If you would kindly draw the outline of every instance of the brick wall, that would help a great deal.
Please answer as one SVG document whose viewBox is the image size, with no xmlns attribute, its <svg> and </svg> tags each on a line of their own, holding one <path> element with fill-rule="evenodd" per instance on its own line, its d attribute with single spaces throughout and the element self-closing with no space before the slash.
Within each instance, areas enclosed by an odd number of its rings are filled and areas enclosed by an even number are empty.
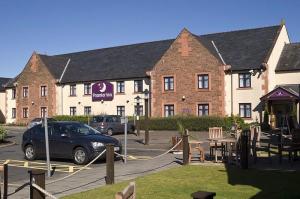
<svg viewBox="0 0 300 199">
<path fill-rule="evenodd" d="M 158 117 L 164 116 L 164 104 L 175 104 L 175 115 L 184 114 L 188 114 L 197 115 L 198 105 L 202 103 L 209 104 L 209 109 L 210 115 L 225 115 L 224 98 L 224 65 L 214 56 L 188 31 L 184 29 L 160 60 L 158 62 L 150 73 L 151 79 L 152 101 L 152 107 L 151 116 Z M 209 89 L 203 90 L 198 89 L 197 82 L 197 74 L 209 74 Z M 163 80 L 164 76 L 174 76 L 175 86 L 174 91 L 164 91 L 164 87 Z M 185 100 L 181 100 L 183 96 L 185 96 Z"/>
<path fill-rule="evenodd" d="M 17 92 L 16 101 L 17 116 L 16 121 L 18 123 L 27 123 L 31 120 L 36 117 L 41 117 L 41 107 L 47 107 L 48 116 L 53 116 L 56 112 L 55 106 L 56 100 L 55 80 L 41 60 L 38 54 L 34 53 L 33 54 L 25 67 L 17 81 L 16 94 Z M 48 93 L 46 97 L 41 97 L 41 85 L 47 86 L 47 93 Z M 28 98 L 23 98 L 23 87 L 25 87 L 28 86 L 29 90 L 29 94 Z M 29 111 L 29 118 L 23 118 L 23 108 L 28 107 Z"/>
</svg>

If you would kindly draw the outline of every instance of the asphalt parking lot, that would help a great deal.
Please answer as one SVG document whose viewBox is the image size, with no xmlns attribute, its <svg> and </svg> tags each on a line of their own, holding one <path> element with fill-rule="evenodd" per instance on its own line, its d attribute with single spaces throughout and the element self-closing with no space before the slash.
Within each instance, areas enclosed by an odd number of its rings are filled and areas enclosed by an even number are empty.
<svg viewBox="0 0 300 199">
<path fill-rule="evenodd" d="M 150 145 L 146 146 L 143 143 L 144 135 L 142 131 L 140 137 L 133 134 L 128 134 L 128 154 L 136 158 L 150 159 L 148 160 L 129 160 L 126 165 L 120 160 L 115 162 L 115 177 L 116 182 L 134 178 L 137 176 L 180 165 L 174 161 L 181 158 L 181 155 L 168 154 L 161 158 L 151 160 L 151 157 L 154 157 L 163 153 L 170 149 L 171 141 L 171 136 L 178 134 L 175 132 L 151 132 Z M 106 174 L 106 166 L 105 161 L 97 161 L 88 168 L 91 168 L 82 171 L 70 178 L 56 183 L 51 184 L 46 186 L 47 191 L 54 194 L 59 197 L 65 195 L 97 187 L 105 184 L 104 177 Z M 25 130 L 25 128 L 8 127 L 8 140 L 15 142 L 15 145 L 0 148 L 0 161 L 12 160 L 25 161 L 21 147 L 22 139 L 22 135 Z M 11 165 L 9 168 L 9 184 L 13 185 L 9 189 L 12 193 L 18 185 L 28 182 L 29 178 L 28 170 L 32 168 L 18 167 Z M 72 160 L 58 159 L 51 159 L 51 164 L 78 166 L 73 164 Z M 45 180 L 48 182 L 58 179 L 70 174 L 70 173 L 56 171 L 51 178 Z M 25 189 L 16 194 L 12 195 L 10 198 L 28 198 L 28 188 Z M 124 148 L 124 137 L 123 133 L 118 135 L 114 135 L 114 137 L 122 141 L 123 146 Z M 37 160 L 36 162 L 41 162 L 45 163 L 45 160 Z"/>
</svg>

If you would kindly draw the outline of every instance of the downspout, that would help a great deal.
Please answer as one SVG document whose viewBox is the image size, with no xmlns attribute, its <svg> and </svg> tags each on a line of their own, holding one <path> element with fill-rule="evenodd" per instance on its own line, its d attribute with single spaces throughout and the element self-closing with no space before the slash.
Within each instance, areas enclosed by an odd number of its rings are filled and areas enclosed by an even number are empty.
<svg viewBox="0 0 300 199">
<path fill-rule="evenodd" d="M 62 74 L 59 80 L 59 83 L 61 87 L 61 115 L 65 114 L 63 112 L 63 89 L 64 85 L 61 84 L 62 79 L 64 75 L 71 60 L 72 59 L 68 59 L 68 60 L 65 66 Z"/>
</svg>

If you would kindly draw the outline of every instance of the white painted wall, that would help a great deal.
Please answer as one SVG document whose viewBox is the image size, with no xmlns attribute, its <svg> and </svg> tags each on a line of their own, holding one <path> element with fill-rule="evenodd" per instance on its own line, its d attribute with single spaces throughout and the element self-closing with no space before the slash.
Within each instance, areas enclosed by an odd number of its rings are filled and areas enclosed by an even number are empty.
<svg viewBox="0 0 300 199">
<path fill-rule="evenodd" d="M 99 102 L 92 102 L 92 96 L 84 96 L 84 84 L 76 84 L 76 97 L 69 96 L 70 92 L 70 85 L 63 85 L 63 100 L 61 97 L 61 91 L 62 87 L 57 85 L 56 89 L 57 97 L 56 95 L 57 103 L 57 108 L 56 106 L 57 115 L 70 115 L 70 107 L 76 107 L 77 115 L 84 115 L 84 106 L 91 106 L 91 110 L 94 115 L 103 113 L 108 114 L 117 114 L 117 106 L 125 106 L 125 114 L 128 116 L 132 116 L 134 113 L 134 104 L 135 106 L 134 98 L 139 95 L 142 98 L 144 98 L 144 94 L 138 94 L 134 93 L 134 80 L 125 80 L 125 94 L 116 94 L 116 81 L 111 81 L 114 87 L 114 97 L 113 101 L 104 101 L 103 103 Z M 143 89 L 149 89 L 148 84 L 147 86 L 144 79 L 143 81 Z M 144 106 L 144 100 L 142 99 L 140 105 Z M 145 107 L 143 107 L 144 112 L 145 111 Z M 62 112 L 62 107 L 64 108 Z M 63 106 L 62 105 L 63 102 Z"/>
<path fill-rule="evenodd" d="M 239 103 L 251 103 L 252 109 L 253 110 L 260 102 L 260 97 L 262 97 L 264 93 L 263 92 L 261 88 L 263 83 L 262 76 L 262 74 L 259 78 L 257 73 L 256 76 L 251 76 L 251 88 L 239 88 L 239 74 L 233 74 L 233 114 L 238 116 L 239 112 Z M 231 76 L 232 75 L 229 74 L 225 75 L 225 93 L 226 91 L 225 100 L 225 107 L 226 115 L 230 115 L 231 113 Z M 246 119 L 247 123 L 248 122 L 256 121 L 257 118 L 259 121 L 259 113 L 257 112 L 252 112 L 252 118 L 250 119 Z"/>
<path fill-rule="evenodd" d="M 275 70 L 281 54 L 285 44 L 291 43 L 290 42 L 285 24 L 282 28 L 275 45 L 272 52 L 271 53 L 268 62 L 267 60 L 268 68 L 268 78 L 269 82 L 268 89 L 269 92 L 274 89 L 277 84 L 278 84 L 276 79 L 277 77 L 276 73 L 275 75 Z M 288 76 L 287 77 L 288 79 Z"/>
<path fill-rule="evenodd" d="M 16 119 L 14 118 L 12 118 L 12 108 L 16 108 L 16 100 L 14 99 L 12 99 L 12 94 L 13 88 L 12 90 L 11 88 L 6 90 L 6 109 L 5 107 L 6 111 L 5 110 L 6 118 L 6 123 L 15 123 Z"/>
<path fill-rule="evenodd" d="M 275 85 L 286 84 L 300 84 L 300 72 L 287 72 L 283 73 L 276 73 L 275 75 L 275 79 L 274 77 L 275 81 Z"/>
</svg>

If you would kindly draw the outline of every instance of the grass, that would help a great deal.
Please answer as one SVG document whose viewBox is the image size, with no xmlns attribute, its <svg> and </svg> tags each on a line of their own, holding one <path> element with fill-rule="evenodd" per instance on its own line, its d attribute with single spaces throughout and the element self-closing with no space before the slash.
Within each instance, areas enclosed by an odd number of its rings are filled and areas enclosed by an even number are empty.
<svg viewBox="0 0 300 199">
<path fill-rule="evenodd" d="M 300 177 L 300 172 L 266 171 L 256 170 L 252 169 L 246 170 L 242 170 L 235 167 L 226 168 L 221 166 L 184 166 L 136 178 L 135 181 L 137 185 L 137 198 L 142 199 L 154 198 L 159 199 L 167 198 L 180 199 L 191 198 L 190 194 L 199 190 L 216 192 L 217 194 L 216 199 L 232 199 L 261 198 L 270 198 L 274 199 L 279 198 L 300 198 L 300 191 L 299 187 Z M 64 197 L 66 199 L 82 199 L 87 198 L 100 199 L 110 199 L 114 198 L 115 193 L 122 190 L 128 185 L 128 181 L 112 185 L 106 186 L 80 193 Z"/>
</svg>

